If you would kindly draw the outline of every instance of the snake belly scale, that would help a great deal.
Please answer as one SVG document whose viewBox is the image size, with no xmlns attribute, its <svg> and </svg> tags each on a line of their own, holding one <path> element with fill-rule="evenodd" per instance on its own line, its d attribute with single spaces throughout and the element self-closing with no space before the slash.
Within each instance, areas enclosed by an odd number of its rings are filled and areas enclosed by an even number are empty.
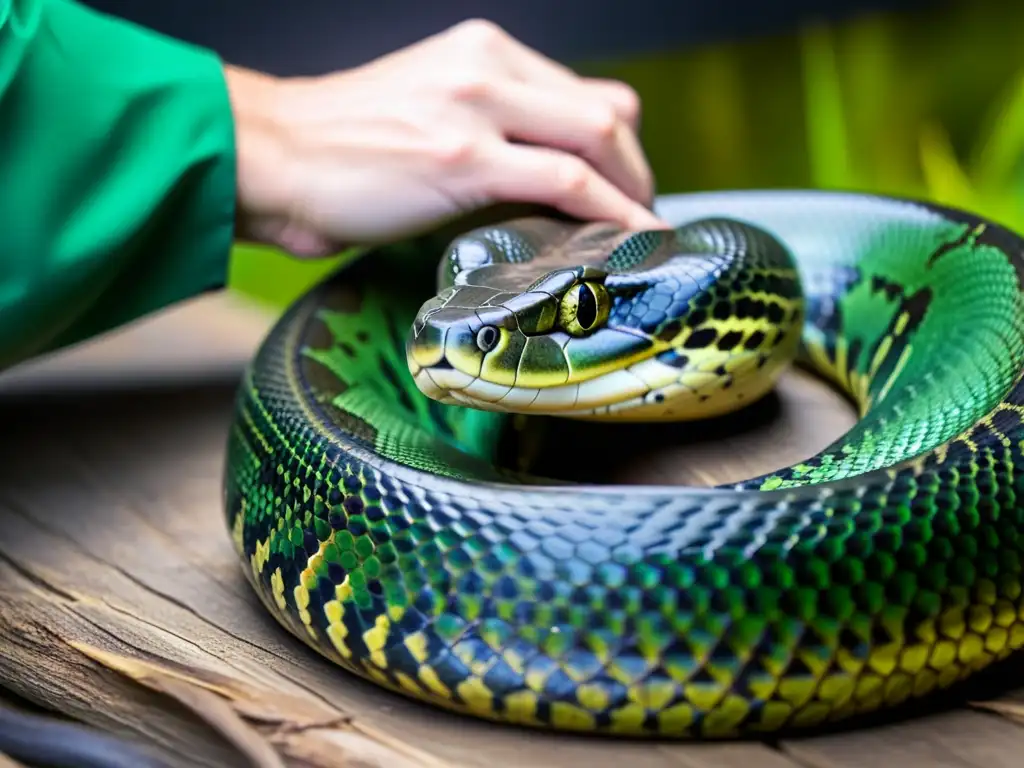
<svg viewBox="0 0 1024 768">
<path fill-rule="evenodd" d="M 745 191 L 666 196 L 656 206 L 675 232 L 626 234 L 601 226 L 517 220 L 464 234 L 450 245 L 425 238 L 379 249 L 348 266 L 295 302 L 273 328 L 246 372 L 228 442 L 224 488 L 227 523 L 256 594 L 284 627 L 345 669 L 414 698 L 487 719 L 554 729 L 683 738 L 721 738 L 815 726 L 882 709 L 950 686 L 1024 646 L 1024 504 L 1024 383 L 1023 247 L 1019 236 L 975 216 L 921 203 L 855 194 L 793 191 Z M 499 437 L 512 413 L 605 420 L 677 420 L 679 429 L 700 428 L 694 419 L 734 409 L 767 393 L 792 357 L 847 394 L 861 414 L 851 431 L 806 461 L 724 488 L 581 485 L 514 472 L 496 462 Z M 579 450 L 616 451 L 614 439 Z"/>
</svg>

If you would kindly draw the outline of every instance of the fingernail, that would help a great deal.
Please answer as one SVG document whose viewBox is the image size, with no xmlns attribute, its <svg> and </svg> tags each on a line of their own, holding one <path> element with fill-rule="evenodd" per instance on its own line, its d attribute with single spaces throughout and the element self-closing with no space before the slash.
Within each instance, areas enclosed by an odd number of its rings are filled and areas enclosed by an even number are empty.
<svg viewBox="0 0 1024 768">
<path fill-rule="evenodd" d="M 672 225 L 662 219 L 649 210 L 638 206 L 638 207 L 630 223 L 631 227 L 637 229 L 671 229 Z"/>
</svg>

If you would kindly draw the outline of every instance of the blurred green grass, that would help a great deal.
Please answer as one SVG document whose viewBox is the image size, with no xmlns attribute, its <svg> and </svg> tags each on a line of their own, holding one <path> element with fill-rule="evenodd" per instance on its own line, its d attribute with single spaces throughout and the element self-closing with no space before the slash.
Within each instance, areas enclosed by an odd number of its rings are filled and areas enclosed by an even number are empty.
<svg viewBox="0 0 1024 768">
<path fill-rule="evenodd" d="M 657 176 L 659 193 L 712 189 L 801 187 L 856 190 L 927 199 L 979 213 L 1024 232 L 1024 185 L 1020 174 L 1024 149 L 1024 56 L 1018 43 L 1024 28 L 1024 8 L 991 0 L 954 3 L 923 12 L 867 16 L 837 25 L 811 25 L 793 33 L 623 60 L 576 64 L 582 73 L 621 78 L 637 88 L 644 106 L 642 140 Z M 239 245 L 233 255 L 229 284 L 233 289 L 279 309 L 333 269 L 341 259 L 301 263 L 271 249 Z"/>
</svg>

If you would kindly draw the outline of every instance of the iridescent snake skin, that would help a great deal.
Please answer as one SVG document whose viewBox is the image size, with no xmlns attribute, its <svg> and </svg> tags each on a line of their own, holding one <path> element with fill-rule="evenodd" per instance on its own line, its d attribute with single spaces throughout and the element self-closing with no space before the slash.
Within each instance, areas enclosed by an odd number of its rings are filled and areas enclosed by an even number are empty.
<svg viewBox="0 0 1024 768">
<path fill-rule="evenodd" d="M 283 626 L 343 668 L 417 699 L 491 720 L 567 730 L 688 738 L 721 738 L 815 726 L 882 709 L 948 687 L 1024 645 L 1024 511 L 1015 494 L 1024 490 L 1024 319 L 1021 238 L 973 215 L 912 202 L 852 194 L 782 191 L 713 193 L 663 197 L 656 207 L 676 231 L 623 234 L 611 227 L 526 219 L 468 232 L 448 246 L 426 238 L 370 252 L 296 301 L 270 332 L 244 379 L 229 440 L 225 486 L 226 520 L 255 591 Z M 557 426 L 560 418 L 679 421 L 678 429 L 700 429 L 698 418 L 739 408 L 769 392 L 792 356 L 849 396 L 861 414 L 855 427 L 817 455 L 768 475 L 720 488 L 587 485 L 543 478 L 497 461 L 500 437 L 520 412 Z M 607 443 L 566 448 L 583 452 L 620 450 L 610 423 Z"/>
</svg>

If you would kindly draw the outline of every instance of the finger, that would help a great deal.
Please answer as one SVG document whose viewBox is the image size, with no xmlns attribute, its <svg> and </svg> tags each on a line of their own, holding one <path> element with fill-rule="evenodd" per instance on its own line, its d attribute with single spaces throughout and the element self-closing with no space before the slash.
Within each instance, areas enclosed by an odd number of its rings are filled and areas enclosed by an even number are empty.
<svg viewBox="0 0 1024 768">
<path fill-rule="evenodd" d="M 563 91 L 578 98 L 580 93 L 590 93 L 609 104 L 632 129 L 636 132 L 640 113 L 639 97 L 631 87 L 619 81 L 599 78 L 583 79 L 570 68 L 551 59 L 528 46 L 497 25 L 480 19 L 464 21 L 435 36 L 434 40 L 457 37 L 485 54 L 487 60 L 500 64 L 512 78 L 537 85 L 546 85 Z"/>
<path fill-rule="evenodd" d="M 624 82 L 609 79 L 595 78 L 587 78 L 582 80 L 582 86 L 594 93 L 600 98 L 610 103 L 622 120 L 628 124 L 632 131 L 636 132 L 639 130 L 641 111 L 641 104 L 639 96 L 633 88 Z"/>
<path fill-rule="evenodd" d="M 538 88 L 519 82 L 512 81 L 486 88 L 479 96 L 479 106 L 507 138 L 562 149 L 578 154 L 627 195 L 644 204 L 649 204 L 653 191 L 652 173 L 635 134 L 611 107 L 597 100 L 585 98 L 571 98 L 568 94 L 544 87 Z"/>
<path fill-rule="evenodd" d="M 485 169 L 475 180 L 482 194 L 495 202 L 520 202 L 551 206 L 579 219 L 611 221 L 629 229 L 659 229 L 669 227 L 649 210 L 625 194 L 580 157 L 549 148 L 496 142 L 482 154 L 480 166 Z"/>
<path fill-rule="evenodd" d="M 529 82 L 545 84 L 570 90 L 581 89 L 590 91 L 611 105 L 620 116 L 635 131 L 638 126 L 640 110 L 639 96 L 628 84 L 608 78 L 582 78 L 570 68 L 547 57 L 506 33 L 506 40 L 503 46 L 506 62 L 510 67 L 512 75 Z"/>
<path fill-rule="evenodd" d="M 513 74 L 523 79 L 540 83 L 559 84 L 567 84 L 579 79 L 578 75 L 570 68 L 542 54 L 506 32 L 504 44 L 499 47 L 499 52 L 510 67 Z"/>
</svg>

